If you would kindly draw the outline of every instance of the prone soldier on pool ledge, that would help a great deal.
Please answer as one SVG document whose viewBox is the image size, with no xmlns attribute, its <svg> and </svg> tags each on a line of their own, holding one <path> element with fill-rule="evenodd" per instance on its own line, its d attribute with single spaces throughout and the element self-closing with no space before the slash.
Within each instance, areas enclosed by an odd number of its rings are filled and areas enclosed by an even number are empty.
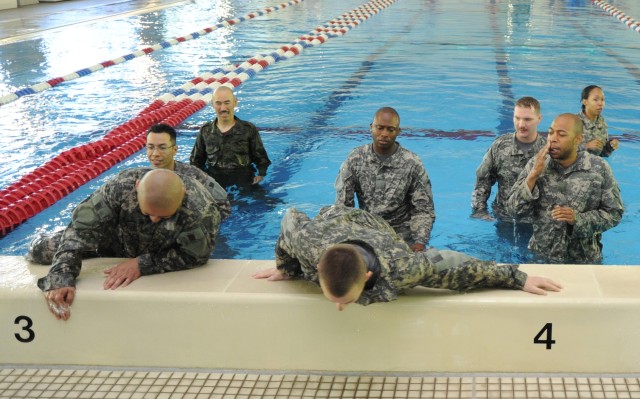
<svg viewBox="0 0 640 399">
<path fill-rule="evenodd" d="M 80 272 L 82 259 L 90 257 L 123 257 L 129 259 L 105 271 L 104 289 L 114 289 L 127 286 L 133 281 L 144 275 L 189 269 L 205 264 L 213 250 L 220 225 L 220 214 L 210 193 L 196 180 L 186 177 L 182 179 L 175 173 L 166 169 L 155 169 L 140 168 L 125 170 L 110 180 L 77 206 L 73 213 L 72 221 L 61 234 L 36 238 L 30 247 L 27 258 L 34 261 L 51 259 L 47 252 L 54 248 L 53 264 L 47 276 L 38 280 L 38 287 L 43 291 L 51 312 L 59 319 L 66 320 L 70 317 L 70 308 L 75 296 L 75 282 Z"/>
<path fill-rule="evenodd" d="M 398 294 L 408 289 L 418 286 L 450 289 L 460 291 L 478 288 L 496 288 L 521 289 L 527 292 L 544 295 L 548 291 L 559 291 L 562 286 L 547 278 L 530 276 L 519 270 L 517 265 L 498 266 L 494 261 L 484 261 L 453 251 L 439 251 L 433 247 L 421 252 L 414 252 L 389 224 L 381 218 L 362 210 L 337 205 L 323 208 L 313 220 L 293 207 L 288 210 L 281 223 L 281 230 L 275 249 L 276 267 L 255 273 L 253 278 L 265 278 L 274 281 L 298 277 L 319 284 L 326 298 L 335 303 L 339 311 L 352 302 L 364 305 L 376 302 L 387 302 L 397 299 Z"/>
</svg>

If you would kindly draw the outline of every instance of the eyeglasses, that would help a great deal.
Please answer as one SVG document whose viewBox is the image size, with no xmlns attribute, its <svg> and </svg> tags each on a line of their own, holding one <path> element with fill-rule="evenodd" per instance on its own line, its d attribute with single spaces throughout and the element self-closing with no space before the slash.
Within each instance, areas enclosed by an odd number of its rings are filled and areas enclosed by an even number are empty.
<svg viewBox="0 0 640 399">
<path fill-rule="evenodd" d="M 169 150 L 171 148 L 175 146 L 175 145 L 168 146 L 164 145 L 155 146 L 153 145 L 146 145 L 146 151 L 150 153 L 152 153 L 157 150 L 157 151 L 161 152 L 165 152 Z"/>
</svg>

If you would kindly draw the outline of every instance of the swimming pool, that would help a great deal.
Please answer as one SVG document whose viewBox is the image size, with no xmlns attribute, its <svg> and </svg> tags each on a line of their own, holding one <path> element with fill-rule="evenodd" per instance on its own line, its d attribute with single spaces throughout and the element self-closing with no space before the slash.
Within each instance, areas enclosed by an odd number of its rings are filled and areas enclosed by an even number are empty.
<svg viewBox="0 0 640 399">
<path fill-rule="evenodd" d="M 521 262 L 524 251 L 496 238 L 494 224 L 468 218 L 476 168 L 494 136 L 512 130 L 512 104 L 518 97 L 530 95 L 540 99 L 544 118 L 539 128 L 544 131 L 557 113 L 578 111 L 580 90 L 589 83 L 603 86 L 607 99 L 606 118 L 612 135 L 621 138 L 621 148 L 609 160 L 620 185 L 626 212 L 620 225 L 604 234 L 604 264 L 640 264 L 640 250 L 633 239 L 638 233 L 640 190 L 637 181 L 640 116 L 635 94 L 640 77 L 639 35 L 589 1 L 474 1 L 398 0 L 344 35 L 267 68 L 236 88 L 240 103 L 237 116 L 256 123 L 273 163 L 263 185 L 269 194 L 259 198 L 234 197 L 234 213 L 221 227 L 221 237 L 213 258 L 272 259 L 281 216 L 292 205 L 313 214 L 323 205 L 334 202 L 333 182 L 340 164 L 352 148 L 370 141 L 368 126 L 376 109 L 387 104 L 400 111 L 403 132 L 398 141 L 421 156 L 432 180 L 437 217 L 430 244 L 504 262 Z M 202 73 L 271 52 L 365 2 L 328 0 L 320 3 L 308 0 L 234 25 L 88 75 L 0 107 L 2 167 L 0 190 L 65 149 L 99 139 L 134 116 L 158 97 L 172 91 Z M 193 1 L 149 13 L 61 29 L 33 39 L 0 45 L 0 95 L 158 43 L 214 25 L 221 19 L 233 18 L 280 3 L 249 1 L 204 2 Z M 1 254 L 22 254 L 36 230 L 65 226 L 73 207 L 112 175 L 125 167 L 146 165 L 145 153 L 139 152 L 24 223 L 0 240 Z M 210 105 L 179 124 L 178 158 L 186 161 L 199 126 L 214 116 Z M 640 4 L 629 0 L 615 2 L 615 6 L 629 15 L 640 18 Z"/>
</svg>

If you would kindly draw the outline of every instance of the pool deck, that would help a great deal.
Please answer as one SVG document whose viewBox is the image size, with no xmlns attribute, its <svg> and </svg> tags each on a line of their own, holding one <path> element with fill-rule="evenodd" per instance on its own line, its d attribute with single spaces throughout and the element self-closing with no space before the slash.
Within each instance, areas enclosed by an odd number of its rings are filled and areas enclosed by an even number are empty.
<svg viewBox="0 0 640 399">
<path fill-rule="evenodd" d="M 118 263 L 122 259 L 92 259 L 84 262 L 70 321 L 58 321 L 49 312 L 35 281 L 49 270 L 18 257 L 0 258 L 0 330 L 6 333 L 0 344 L 0 397 L 262 397 L 415 397 L 640 398 L 640 316 L 640 294 L 637 290 L 640 268 L 631 266 L 521 265 L 524 272 L 553 278 L 564 286 L 563 292 L 540 296 L 512 290 L 481 290 L 463 294 L 442 290 L 415 288 L 395 302 L 366 306 L 352 305 L 339 313 L 316 286 L 304 281 L 271 282 L 250 278 L 255 271 L 274 266 L 274 261 L 216 260 L 193 270 L 143 277 L 128 287 L 112 291 L 102 289 L 103 270 Z"/>
</svg>

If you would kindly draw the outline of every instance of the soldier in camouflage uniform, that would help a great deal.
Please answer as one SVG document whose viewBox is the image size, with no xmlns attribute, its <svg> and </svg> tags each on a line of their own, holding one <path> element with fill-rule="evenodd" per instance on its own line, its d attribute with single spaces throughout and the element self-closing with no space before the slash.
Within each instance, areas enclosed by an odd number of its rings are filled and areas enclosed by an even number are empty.
<svg viewBox="0 0 640 399">
<path fill-rule="evenodd" d="M 512 221 L 512 217 L 507 210 L 507 202 L 511 188 L 526 164 L 546 143 L 546 139 L 538 133 L 538 125 L 542 118 L 539 101 L 532 97 L 523 97 L 518 100 L 514 108 L 513 120 L 516 133 L 507 134 L 499 136 L 488 149 L 476 171 L 476 183 L 472 195 L 472 217 L 492 220 L 487 208 L 487 202 L 490 196 L 494 184 L 498 182 L 498 190 L 492 205 L 494 214 L 499 220 Z M 523 217 L 519 222 L 531 223 L 530 218 Z"/>
<path fill-rule="evenodd" d="M 177 132 L 172 126 L 165 124 L 155 124 L 150 127 L 147 134 L 147 138 L 146 151 L 148 160 L 154 168 L 160 168 L 172 170 L 182 177 L 189 177 L 198 181 L 207 188 L 213 197 L 222 219 L 226 219 L 231 214 L 231 206 L 225 190 L 211 177 L 201 170 L 195 167 L 175 160 L 178 149 L 176 142 L 177 136 Z"/>
<path fill-rule="evenodd" d="M 216 119 L 203 125 L 198 134 L 190 158 L 190 164 L 206 172 L 225 188 L 235 184 L 241 187 L 245 187 L 258 184 L 266 175 L 268 166 L 271 164 L 257 129 L 252 123 L 241 120 L 234 116 L 234 110 L 237 105 L 237 100 L 232 90 L 225 86 L 220 86 L 214 91 L 212 103 L 216 113 Z"/>
<path fill-rule="evenodd" d="M 534 231 L 528 247 L 543 260 L 556 263 L 576 263 L 580 264 L 599 263 L 602 259 L 602 245 L 600 241 L 602 233 L 618 224 L 624 211 L 618 185 L 608 164 L 600 158 L 585 151 L 578 151 L 578 147 L 582 140 L 582 122 L 578 116 L 571 114 L 562 114 L 554 120 L 549 130 L 547 145 L 527 164 L 511 192 L 508 204 L 512 211 L 518 213 L 531 212 L 534 219 Z"/>
<path fill-rule="evenodd" d="M 396 300 L 399 293 L 416 286 L 464 291 L 476 288 L 497 287 L 522 290 L 543 295 L 546 290 L 557 291 L 562 287 L 548 279 L 530 276 L 519 270 L 517 265 L 498 266 L 494 261 L 482 261 L 454 251 L 439 251 L 434 248 L 415 253 L 385 220 L 366 211 L 337 205 L 322 208 L 317 216 L 312 220 L 305 214 L 293 208 L 289 209 L 282 220 L 280 234 L 275 248 L 276 268 L 255 273 L 253 278 L 266 278 L 273 281 L 294 278 L 301 278 L 319 284 L 325 296 L 341 310 L 348 304 L 354 302 L 362 305 Z M 337 249 L 352 252 L 353 257 L 340 261 L 327 255 Z"/>
<path fill-rule="evenodd" d="M 220 215 L 211 195 L 199 182 L 187 177 L 182 179 L 175 173 L 165 169 L 138 168 L 125 170 L 110 180 L 75 208 L 70 225 L 58 237 L 57 251 L 53 257 L 53 264 L 47 276 L 38 280 L 38 286 L 45 294 L 51 311 L 57 318 L 67 320 L 71 314 L 69 308 L 75 295 L 75 282 L 80 272 L 82 259 L 90 257 L 121 257 L 129 259 L 106 271 L 105 289 L 112 289 L 129 284 L 141 276 L 193 268 L 205 264 L 213 250 L 219 227 Z M 41 253 L 51 247 L 51 241 L 36 239 L 28 254 L 33 260 L 46 259 L 48 255 Z"/>
<path fill-rule="evenodd" d="M 422 251 L 428 246 L 435 217 L 435 212 L 430 180 L 426 170 L 419 156 L 402 147 L 395 141 L 400 132 L 400 118 L 395 108 L 385 107 L 377 111 L 370 127 L 373 143 L 355 148 L 343 163 L 335 182 L 336 195 L 335 204 L 354 208 L 355 203 L 354 196 L 357 197 L 359 207 L 381 217 L 388 222 L 403 239 L 416 251 Z"/>
<path fill-rule="evenodd" d="M 595 85 L 591 85 L 584 88 L 581 95 L 582 110 L 578 115 L 581 119 L 583 123 L 583 132 L 584 138 L 580 148 L 586 150 L 595 155 L 606 157 L 610 156 L 612 152 L 618 148 L 619 142 L 617 139 L 609 139 L 607 124 L 602 114 L 605 104 L 605 99 L 604 94 L 601 88 Z"/>
</svg>

